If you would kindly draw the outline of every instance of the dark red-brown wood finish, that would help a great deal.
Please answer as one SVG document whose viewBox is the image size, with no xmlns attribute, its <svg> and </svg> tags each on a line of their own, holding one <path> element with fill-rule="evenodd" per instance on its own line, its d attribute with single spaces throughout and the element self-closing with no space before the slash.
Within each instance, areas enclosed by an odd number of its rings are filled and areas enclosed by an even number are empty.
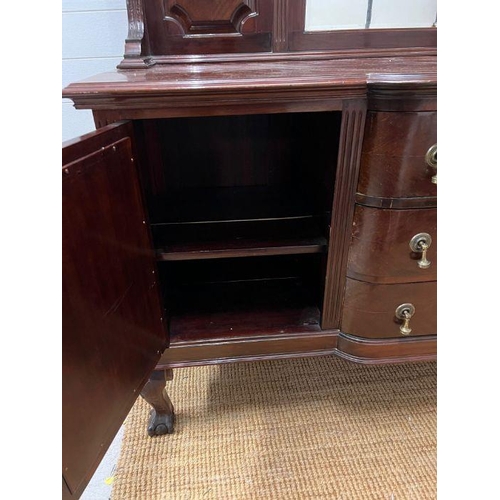
<svg viewBox="0 0 500 500">
<path fill-rule="evenodd" d="M 403 77 L 371 75 L 368 79 L 368 109 L 353 224 L 346 285 L 337 354 L 349 359 L 367 363 L 386 362 L 401 356 L 417 360 L 429 359 L 435 356 L 437 302 L 436 297 L 437 255 L 436 249 L 437 217 L 436 206 L 437 143 L 436 134 L 436 84 L 430 80 L 419 82 L 415 74 Z M 419 346 L 419 352 L 412 351 L 415 345 Z"/>
<path fill-rule="evenodd" d="M 436 165 L 429 164 L 427 154 L 436 141 L 436 29 L 359 31 L 305 33 L 305 0 L 210 2 L 192 0 L 174 1 L 129 0 L 129 33 L 121 69 L 69 85 L 63 92 L 80 109 L 91 109 L 98 131 L 63 150 L 66 234 L 65 277 L 69 309 L 64 335 L 65 468 L 62 486 L 77 498 L 96 463 L 156 363 L 156 369 L 142 393 L 154 408 L 147 430 L 152 435 L 173 431 L 173 407 L 162 387 L 172 368 L 207 364 L 332 354 L 367 364 L 430 360 L 436 357 Z M 101 365 L 110 344 L 116 357 L 105 370 Z M 431 239 L 418 239 L 417 252 L 409 248 L 413 236 L 425 233 Z M 81 423 L 81 402 L 90 408 L 86 423 Z M 83 385 L 81 376 L 89 376 L 89 385 Z M 87 302 L 74 299 L 88 294 Z M 108 126 L 123 119 L 131 122 Z"/>
<path fill-rule="evenodd" d="M 437 218 L 436 209 L 410 210 L 404 210 L 369 208 L 358 204 L 355 209 L 347 275 L 352 278 L 377 283 L 396 283 L 430 281 L 437 280 Z M 430 243 L 426 257 L 429 264 L 423 268 L 418 266 L 422 259 L 422 253 L 411 248 L 410 243 L 415 235 L 421 233 L 430 234 Z"/>
<path fill-rule="evenodd" d="M 419 112 L 398 112 L 372 111 L 367 115 L 366 140 L 363 146 L 358 192 L 366 197 L 389 198 L 427 198 L 436 196 L 436 186 L 431 180 L 436 171 L 426 163 L 425 158 L 427 151 L 437 142 L 436 131 L 437 116 L 436 112 L 423 111 Z"/>
<path fill-rule="evenodd" d="M 346 101 L 343 113 L 343 126 L 341 132 L 340 146 L 338 162 L 336 185 L 329 238 L 329 248 L 325 279 L 325 290 L 323 306 L 323 316 L 322 327 L 327 328 L 339 328 L 345 281 L 350 235 L 350 228 L 354 210 L 354 205 L 352 201 L 355 191 L 359 169 L 359 162 L 366 111 L 366 102 L 361 100 Z"/>
<path fill-rule="evenodd" d="M 125 57 L 118 67 L 133 69 L 159 64 L 175 64 L 181 62 L 224 62 L 236 59 L 251 60 L 275 60 L 292 55 L 296 58 L 310 59 L 344 57 L 354 58 L 387 55 L 436 55 L 437 35 L 435 27 L 399 29 L 369 29 L 318 31 L 306 31 L 306 0 L 216 0 L 209 3 L 204 0 L 167 0 L 161 3 L 150 0 L 129 0 L 127 4 L 129 23 L 129 31 L 125 46 Z"/>
<path fill-rule="evenodd" d="M 377 78 L 386 78 L 390 80 L 388 96 L 396 100 L 419 104 L 422 100 L 415 100 L 420 85 L 426 92 L 434 90 L 435 101 L 437 64 L 434 56 L 413 57 L 375 57 L 360 59 L 296 60 L 292 57 L 285 60 L 214 63 L 210 64 L 199 62 L 176 64 L 132 71 L 116 71 L 105 73 L 71 84 L 63 90 L 63 96 L 72 99 L 77 109 L 92 109 L 98 126 L 123 119 L 142 119 L 199 116 L 243 115 L 269 113 L 304 112 L 342 110 L 342 101 L 350 99 L 367 99 L 367 83 L 373 73 L 384 73 Z M 408 71 L 412 74 L 411 91 L 406 91 L 409 85 L 407 78 Z"/>
<path fill-rule="evenodd" d="M 338 338 L 335 353 L 337 356 L 350 361 L 363 364 L 388 364 L 404 362 L 414 362 L 431 361 L 436 359 L 437 349 L 435 335 L 415 337 L 397 338 L 375 339 L 364 338 L 350 335 L 345 333 L 341 333 Z"/>
<path fill-rule="evenodd" d="M 432 282 L 393 284 L 378 284 L 350 279 L 348 277 L 345 291 L 343 316 L 341 328 L 343 332 L 359 337 L 370 338 L 399 338 L 403 336 L 401 329 L 403 321 L 397 317 L 396 311 L 399 306 L 406 303 L 414 304 L 415 312 L 411 318 L 409 324 L 411 331 L 408 335 L 436 335 L 437 314 L 436 307 L 436 282 Z"/>
<path fill-rule="evenodd" d="M 133 159 L 132 128 L 128 125 L 113 125 L 108 128 L 73 141 L 63 148 L 62 192 L 63 198 L 63 281 L 62 285 L 63 299 L 62 377 L 63 383 L 63 480 L 72 496 L 79 496 L 120 426 L 167 343 L 155 272 L 155 262 L 148 231 L 136 169 Z"/>
<path fill-rule="evenodd" d="M 209 229 L 223 236 L 211 244 L 201 240 L 193 241 L 185 229 L 167 230 L 167 236 L 171 246 L 166 248 L 159 235 L 158 257 L 162 260 L 177 260 L 226 257 L 318 252 L 328 249 L 321 325 L 323 329 L 339 328 L 343 299 L 351 225 L 354 212 L 354 194 L 363 187 L 362 181 L 358 184 L 358 167 L 363 165 L 361 152 L 370 147 L 372 129 L 370 124 L 364 129 L 366 98 L 380 107 L 380 97 L 393 108 L 411 109 L 407 102 L 414 102 L 418 108 L 435 86 L 435 60 L 431 58 L 360 60 L 355 63 L 348 60 L 331 62 L 305 61 L 298 65 L 283 62 L 270 76 L 265 63 L 249 63 L 242 68 L 227 62 L 214 74 L 214 66 L 201 66 L 195 77 L 180 65 L 173 67 L 177 71 L 150 70 L 128 74 L 111 74 L 67 87 L 65 94 L 72 97 L 79 106 L 93 108 L 99 126 L 119 118 L 169 118 L 178 116 L 254 114 L 265 110 L 272 113 L 310 110 L 331 112 L 338 110 L 342 113 L 342 128 L 337 130 L 340 143 L 334 183 L 335 189 L 330 227 L 326 233 L 327 249 L 317 239 L 312 248 L 307 242 L 295 246 L 282 239 L 273 243 L 268 240 L 254 240 L 254 247 L 243 239 L 224 245 L 224 239 L 231 238 L 231 230 L 219 223 Z M 151 173 L 143 175 L 145 189 L 158 197 L 174 179 L 165 180 L 163 154 L 157 147 L 163 134 L 153 121 L 137 122 L 139 126 L 148 127 L 145 142 L 146 169 Z M 381 68 L 396 70 L 408 69 L 410 65 L 419 71 L 412 78 L 394 73 L 370 82 L 370 71 Z M 189 198 L 183 213 L 192 211 L 197 198 Z M 406 193 L 411 192 L 412 176 L 406 176 Z M 244 225 L 253 224 L 240 221 L 237 231 L 245 233 Z M 322 89 L 330 94 L 326 100 L 316 93 Z M 385 198 L 373 195 L 372 200 L 383 205 Z M 435 197 L 423 197 L 431 206 L 435 205 Z M 407 112 L 403 117 L 418 118 L 418 114 Z M 424 89 L 423 96 L 418 95 L 419 81 Z M 162 366 L 167 366 L 169 355 L 167 351 Z M 255 237 L 255 228 L 251 227 L 248 234 Z M 221 147 L 226 139 L 224 133 L 220 137 Z M 377 93 L 372 90 L 378 85 L 383 89 Z M 408 136 L 408 125 L 401 132 Z M 229 207 L 227 201 L 216 206 Z M 261 222 L 257 225 L 261 231 L 265 225 Z M 362 132 L 369 135 L 364 143 Z M 166 158 L 173 158 L 167 148 Z M 419 150 L 420 166 L 424 162 Z M 208 360 L 214 354 L 201 356 Z M 154 232 L 164 231 L 160 225 Z M 179 246 L 183 239 L 189 244 Z M 401 206 L 410 200 L 405 197 Z M 384 86 L 384 78 L 391 82 Z M 230 156 L 238 154 L 237 148 Z M 181 235 L 180 241 L 173 233 Z M 180 162 L 187 157 L 180 155 Z M 431 117 L 435 125 L 435 113 Z M 183 100 L 176 103 L 177 96 Z M 205 149 L 214 143 L 208 142 Z M 193 159 L 194 170 L 197 160 Z M 389 241 L 385 245 L 395 245 Z"/>
<path fill-rule="evenodd" d="M 151 0 L 143 0 L 143 5 L 150 56 L 162 56 L 225 53 L 248 53 L 269 52 L 272 48 L 273 3 L 265 0 L 216 0 L 209 2 L 202 0 L 179 1 L 169 0 L 158 2 Z"/>
</svg>

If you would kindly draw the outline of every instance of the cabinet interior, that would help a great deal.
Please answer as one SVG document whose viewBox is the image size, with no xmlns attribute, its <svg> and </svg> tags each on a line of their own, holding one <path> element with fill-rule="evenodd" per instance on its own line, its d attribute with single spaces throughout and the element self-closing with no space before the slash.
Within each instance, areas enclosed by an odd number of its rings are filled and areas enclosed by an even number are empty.
<svg viewBox="0 0 500 500">
<path fill-rule="evenodd" d="M 167 313 L 171 343 L 205 341 L 234 337 L 286 333 L 321 329 L 321 310 L 338 150 L 341 115 L 339 111 L 141 120 L 135 123 L 140 155 L 140 172 Z"/>
</svg>

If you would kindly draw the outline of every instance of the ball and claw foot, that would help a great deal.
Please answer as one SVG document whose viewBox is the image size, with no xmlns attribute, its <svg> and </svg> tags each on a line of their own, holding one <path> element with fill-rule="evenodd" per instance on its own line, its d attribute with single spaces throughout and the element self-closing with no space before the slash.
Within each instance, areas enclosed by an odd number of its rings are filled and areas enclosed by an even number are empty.
<svg viewBox="0 0 500 500">
<path fill-rule="evenodd" d="M 174 430 L 175 414 L 158 414 L 153 408 L 150 413 L 149 421 L 147 429 L 148 435 L 151 437 L 167 434 L 172 434 Z"/>
</svg>

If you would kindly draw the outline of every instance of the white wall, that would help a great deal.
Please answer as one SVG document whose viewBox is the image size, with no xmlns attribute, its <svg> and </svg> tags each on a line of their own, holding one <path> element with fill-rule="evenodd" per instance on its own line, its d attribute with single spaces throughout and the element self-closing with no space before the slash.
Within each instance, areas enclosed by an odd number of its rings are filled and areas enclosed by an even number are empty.
<svg viewBox="0 0 500 500">
<path fill-rule="evenodd" d="M 113 70 L 122 59 L 124 51 L 124 41 L 127 35 L 128 25 L 126 11 L 126 0 L 62 0 L 62 86 L 104 72 Z M 67 140 L 95 129 L 91 112 L 86 110 L 75 110 L 70 100 L 63 98 L 62 109 L 62 141 Z"/>
</svg>

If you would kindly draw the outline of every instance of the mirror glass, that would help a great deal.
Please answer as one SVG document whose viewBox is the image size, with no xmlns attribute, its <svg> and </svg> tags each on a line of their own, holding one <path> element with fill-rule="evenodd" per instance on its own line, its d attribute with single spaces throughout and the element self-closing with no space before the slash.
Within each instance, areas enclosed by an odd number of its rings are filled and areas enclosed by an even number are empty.
<svg viewBox="0 0 500 500">
<path fill-rule="evenodd" d="M 432 27 L 437 21 L 437 0 L 306 0 L 306 10 L 305 31 L 324 31 L 375 28 L 415 28 Z"/>
</svg>

